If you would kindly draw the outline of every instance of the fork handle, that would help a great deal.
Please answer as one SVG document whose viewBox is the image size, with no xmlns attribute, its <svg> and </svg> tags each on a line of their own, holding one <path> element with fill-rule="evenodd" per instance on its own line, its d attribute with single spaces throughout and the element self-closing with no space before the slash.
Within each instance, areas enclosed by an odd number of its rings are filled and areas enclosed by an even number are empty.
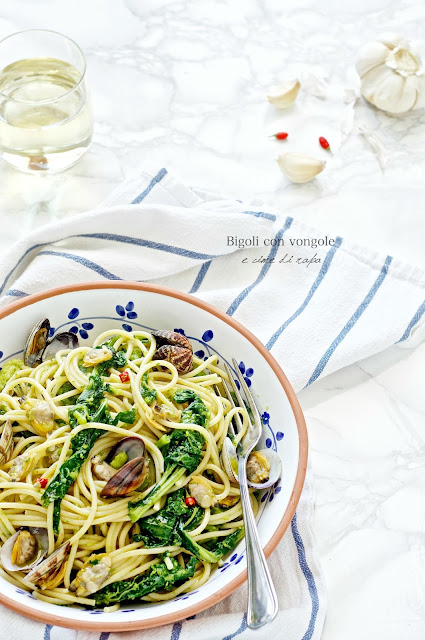
<svg viewBox="0 0 425 640">
<path fill-rule="evenodd" d="M 248 574 L 248 595 L 247 624 L 249 628 L 255 629 L 261 627 L 274 619 L 278 610 L 278 605 L 276 593 L 266 561 L 259 538 L 249 494 L 246 472 L 246 465 L 247 459 L 245 455 L 239 455 L 238 472 L 244 520 Z"/>
</svg>

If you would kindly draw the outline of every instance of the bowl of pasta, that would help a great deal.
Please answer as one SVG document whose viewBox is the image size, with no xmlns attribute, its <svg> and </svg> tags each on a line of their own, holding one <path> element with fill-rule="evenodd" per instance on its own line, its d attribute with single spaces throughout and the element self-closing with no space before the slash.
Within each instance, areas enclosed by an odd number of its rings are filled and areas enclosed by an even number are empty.
<svg viewBox="0 0 425 640">
<path fill-rule="evenodd" d="M 249 407 L 236 407 L 223 391 L 233 357 L 253 394 L 263 422 L 263 433 L 248 474 L 259 535 L 267 556 L 274 549 L 290 523 L 301 493 L 307 462 L 307 436 L 302 412 L 291 386 L 276 361 L 256 337 L 234 319 L 190 295 L 159 286 L 129 282 L 109 282 L 67 286 L 26 297 L 0 310 L 0 603 L 44 623 L 79 629 L 113 631 L 149 628 L 181 620 L 210 607 L 237 589 L 247 579 L 242 508 L 232 452 L 237 443 L 229 428 L 237 416 L 242 429 L 236 436 L 242 438 L 250 420 Z"/>
</svg>

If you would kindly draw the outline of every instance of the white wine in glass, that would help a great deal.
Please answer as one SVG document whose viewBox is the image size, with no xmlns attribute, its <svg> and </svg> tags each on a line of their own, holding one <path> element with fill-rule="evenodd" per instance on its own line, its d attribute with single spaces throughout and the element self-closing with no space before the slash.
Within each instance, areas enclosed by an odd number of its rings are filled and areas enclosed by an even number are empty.
<svg viewBox="0 0 425 640">
<path fill-rule="evenodd" d="M 64 36 L 48 31 L 35 30 L 11 35 L 0 43 L 0 64 L 5 60 L 13 59 L 0 70 L 0 154 L 3 159 L 22 171 L 54 172 L 63 170 L 75 164 L 86 150 L 91 140 L 93 129 L 91 109 L 86 87 L 84 55 L 75 43 Z M 63 57 L 52 57 L 44 55 L 36 55 L 24 58 L 19 56 L 32 50 L 35 54 L 50 51 Z M 5 48 L 9 49 L 5 58 Z"/>
</svg>

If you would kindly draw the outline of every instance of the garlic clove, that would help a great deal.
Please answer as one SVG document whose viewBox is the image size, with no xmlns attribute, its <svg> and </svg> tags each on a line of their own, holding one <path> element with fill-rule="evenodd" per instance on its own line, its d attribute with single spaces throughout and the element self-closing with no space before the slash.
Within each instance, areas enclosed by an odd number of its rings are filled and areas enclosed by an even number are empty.
<svg viewBox="0 0 425 640">
<path fill-rule="evenodd" d="M 379 108 L 385 110 L 391 102 L 391 109 L 393 113 L 402 111 L 402 103 L 404 92 L 405 79 L 401 76 L 390 72 L 389 75 L 382 76 L 382 78 L 378 83 L 373 92 L 373 103 Z"/>
<path fill-rule="evenodd" d="M 380 42 L 373 42 L 367 44 L 361 48 L 358 59 L 355 65 L 358 74 L 362 77 L 372 69 L 385 62 L 386 58 L 388 57 L 389 51 L 387 46 Z"/>
<path fill-rule="evenodd" d="M 310 181 L 320 173 L 322 172 L 326 165 L 326 162 L 317 159 L 313 157 L 293 152 L 278 155 L 277 162 L 282 172 L 294 183 L 304 183 Z"/>
<path fill-rule="evenodd" d="M 375 96 L 379 90 L 380 86 L 384 86 L 388 80 L 390 83 L 394 73 L 384 65 L 379 65 L 365 74 L 362 79 L 362 94 L 364 98 L 376 106 L 380 106 L 375 103 Z"/>
<path fill-rule="evenodd" d="M 414 106 L 417 100 L 418 92 L 417 78 L 413 76 L 412 77 L 404 78 L 403 87 L 398 102 L 398 111 L 394 111 L 394 113 L 402 113 L 411 110 Z"/>
<path fill-rule="evenodd" d="M 296 99 L 300 88 L 300 84 L 297 78 L 293 80 L 289 81 L 282 84 L 271 89 L 267 97 L 268 101 L 275 107 L 283 109 L 289 107 Z"/>
<path fill-rule="evenodd" d="M 417 97 L 415 102 L 412 108 L 415 109 L 424 108 L 425 106 L 425 74 L 424 76 L 416 78 L 417 88 Z"/>
</svg>

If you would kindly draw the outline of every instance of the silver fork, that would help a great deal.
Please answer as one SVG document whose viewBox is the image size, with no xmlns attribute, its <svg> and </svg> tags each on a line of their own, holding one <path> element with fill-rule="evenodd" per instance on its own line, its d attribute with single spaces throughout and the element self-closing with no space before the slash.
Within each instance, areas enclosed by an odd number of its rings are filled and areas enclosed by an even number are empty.
<svg viewBox="0 0 425 640">
<path fill-rule="evenodd" d="M 232 359 L 237 377 L 253 416 L 253 423 L 249 419 L 247 431 L 242 441 L 238 443 L 236 450 L 238 461 L 238 477 L 240 488 L 245 530 L 248 576 L 248 593 L 247 626 L 253 629 L 259 628 L 273 620 L 278 610 L 278 605 L 276 593 L 259 538 L 248 490 L 246 468 L 248 456 L 258 442 L 262 431 L 262 422 L 255 401 L 246 384 L 235 358 Z M 241 394 L 235 383 L 233 374 L 229 366 L 225 363 L 226 370 L 229 377 L 230 387 L 226 380 L 222 382 L 228 399 L 233 406 L 245 407 Z M 242 423 L 239 413 L 234 418 L 239 431 L 242 427 Z M 229 429 L 233 435 L 236 435 L 231 421 L 229 425 Z M 234 402 L 231 391 L 236 395 L 238 406 Z"/>
</svg>

